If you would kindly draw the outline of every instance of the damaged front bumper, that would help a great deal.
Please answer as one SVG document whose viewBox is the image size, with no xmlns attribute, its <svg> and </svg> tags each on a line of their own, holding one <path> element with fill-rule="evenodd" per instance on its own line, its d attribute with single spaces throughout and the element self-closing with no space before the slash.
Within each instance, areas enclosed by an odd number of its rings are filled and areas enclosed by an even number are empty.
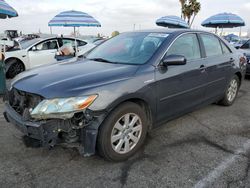
<svg viewBox="0 0 250 188">
<path fill-rule="evenodd" d="M 72 124 L 70 120 L 53 119 L 51 120 L 38 121 L 26 120 L 19 114 L 6 102 L 4 116 L 7 122 L 9 122 L 14 125 L 24 134 L 29 137 L 35 139 L 39 141 L 41 146 L 49 148 L 54 146 L 57 144 L 65 143 L 66 145 L 77 147 L 81 155 L 86 156 L 90 156 L 95 154 L 96 148 L 96 142 L 98 131 L 98 129 L 102 122 L 105 116 L 104 113 L 98 113 L 98 115 L 91 114 L 87 116 L 91 116 L 87 124 L 81 128 L 76 129 L 72 129 Z M 61 136 L 67 132 L 67 138 Z"/>
</svg>

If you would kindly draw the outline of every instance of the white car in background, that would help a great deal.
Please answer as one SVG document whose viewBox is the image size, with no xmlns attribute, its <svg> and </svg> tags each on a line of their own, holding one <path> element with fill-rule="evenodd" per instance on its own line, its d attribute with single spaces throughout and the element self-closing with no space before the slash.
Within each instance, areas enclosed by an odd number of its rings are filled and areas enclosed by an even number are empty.
<svg viewBox="0 0 250 188">
<path fill-rule="evenodd" d="M 80 39 L 76 39 L 67 37 L 58 38 L 57 36 L 52 38 L 48 38 L 44 39 L 40 38 L 18 43 L 16 41 L 14 47 L 9 48 L 5 54 L 6 76 L 8 78 L 14 78 L 18 74 L 26 70 L 28 70 L 41 65 L 50 64 L 58 62 L 58 61 L 55 57 L 60 47 L 64 46 L 66 44 L 71 44 L 75 49 L 75 44 L 77 43 L 77 57 L 83 56 L 87 52 L 94 48 L 96 45 L 91 43 L 87 43 L 86 41 Z"/>
</svg>

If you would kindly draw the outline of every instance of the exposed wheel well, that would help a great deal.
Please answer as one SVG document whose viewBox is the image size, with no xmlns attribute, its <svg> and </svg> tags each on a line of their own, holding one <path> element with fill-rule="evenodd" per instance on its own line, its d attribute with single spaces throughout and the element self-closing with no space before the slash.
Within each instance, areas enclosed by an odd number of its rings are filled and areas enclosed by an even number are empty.
<svg viewBox="0 0 250 188">
<path fill-rule="evenodd" d="M 152 118 L 152 114 L 149 104 L 144 100 L 137 98 L 133 98 L 126 100 L 121 103 L 116 106 L 118 106 L 123 103 L 128 102 L 132 102 L 138 104 L 146 113 L 147 118 L 149 123 L 148 126 L 149 126 L 149 130 L 153 129 L 152 128 L 152 122 L 153 122 Z"/>
<path fill-rule="evenodd" d="M 242 74 L 240 72 L 236 72 L 235 75 L 237 75 L 240 81 L 240 85 L 241 84 L 242 78 Z"/>
</svg>

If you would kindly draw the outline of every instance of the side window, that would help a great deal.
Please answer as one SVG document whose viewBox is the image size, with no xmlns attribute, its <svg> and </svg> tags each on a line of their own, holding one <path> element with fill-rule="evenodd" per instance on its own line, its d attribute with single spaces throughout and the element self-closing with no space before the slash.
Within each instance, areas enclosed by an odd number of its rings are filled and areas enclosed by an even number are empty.
<svg viewBox="0 0 250 188">
<path fill-rule="evenodd" d="M 58 49 L 57 42 L 56 40 L 49 40 L 51 41 L 46 41 L 41 43 L 37 45 L 36 44 L 36 49 L 39 50 L 45 50 Z"/>
<path fill-rule="evenodd" d="M 77 40 L 78 47 L 79 46 L 85 46 L 87 43 L 84 41 Z"/>
<path fill-rule="evenodd" d="M 63 44 L 62 46 L 65 45 L 69 45 L 74 46 L 75 45 L 75 41 L 71 39 L 64 39 L 62 40 Z"/>
<path fill-rule="evenodd" d="M 206 56 L 209 57 L 213 56 L 222 55 L 222 50 L 221 45 L 219 39 L 212 35 L 208 34 L 201 34 L 201 37 L 205 48 Z"/>
<path fill-rule="evenodd" d="M 229 48 L 221 41 L 220 40 L 221 44 L 222 50 L 224 54 L 230 54 L 231 52 Z"/>
<path fill-rule="evenodd" d="M 68 45 L 75 46 L 75 40 L 71 39 L 63 39 L 62 42 L 63 43 L 62 46 L 64 45 Z M 80 46 L 85 46 L 87 43 L 84 41 L 77 40 L 77 45 Z"/>
<path fill-rule="evenodd" d="M 188 60 L 193 60 L 201 58 L 201 56 L 199 44 L 196 34 L 185 34 L 177 39 L 172 45 L 169 50 L 168 49 L 167 55 L 182 55 Z"/>
<path fill-rule="evenodd" d="M 55 40 L 51 41 L 50 41 L 48 45 L 49 49 L 58 49 L 57 41 Z"/>
<path fill-rule="evenodd" d="M 241 46 L 241 49 L 249 49 L 250 47 L 250 40 L 248 41 Z"/>
</svg>

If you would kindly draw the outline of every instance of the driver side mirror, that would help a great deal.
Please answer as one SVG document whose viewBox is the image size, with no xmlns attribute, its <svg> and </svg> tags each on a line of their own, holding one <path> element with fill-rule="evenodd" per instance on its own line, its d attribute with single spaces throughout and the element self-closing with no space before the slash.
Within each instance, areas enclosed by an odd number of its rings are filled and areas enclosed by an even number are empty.
<svg viewBox="0 0 250 188">
<path fill-rule="evenodd" d="M 31 50 L 34 51 L 38 51 L 37 47 L 35 46 L 33 46 Z"/>
<path fill-rule="evenodd" d="M 185 57 L 181 55 L 167 55 L 169 56 L 165 56 L 162 61 L 162 65 L 164 66 L 175 65 L 185 65 L 187 61 Z"/>
</svg>

